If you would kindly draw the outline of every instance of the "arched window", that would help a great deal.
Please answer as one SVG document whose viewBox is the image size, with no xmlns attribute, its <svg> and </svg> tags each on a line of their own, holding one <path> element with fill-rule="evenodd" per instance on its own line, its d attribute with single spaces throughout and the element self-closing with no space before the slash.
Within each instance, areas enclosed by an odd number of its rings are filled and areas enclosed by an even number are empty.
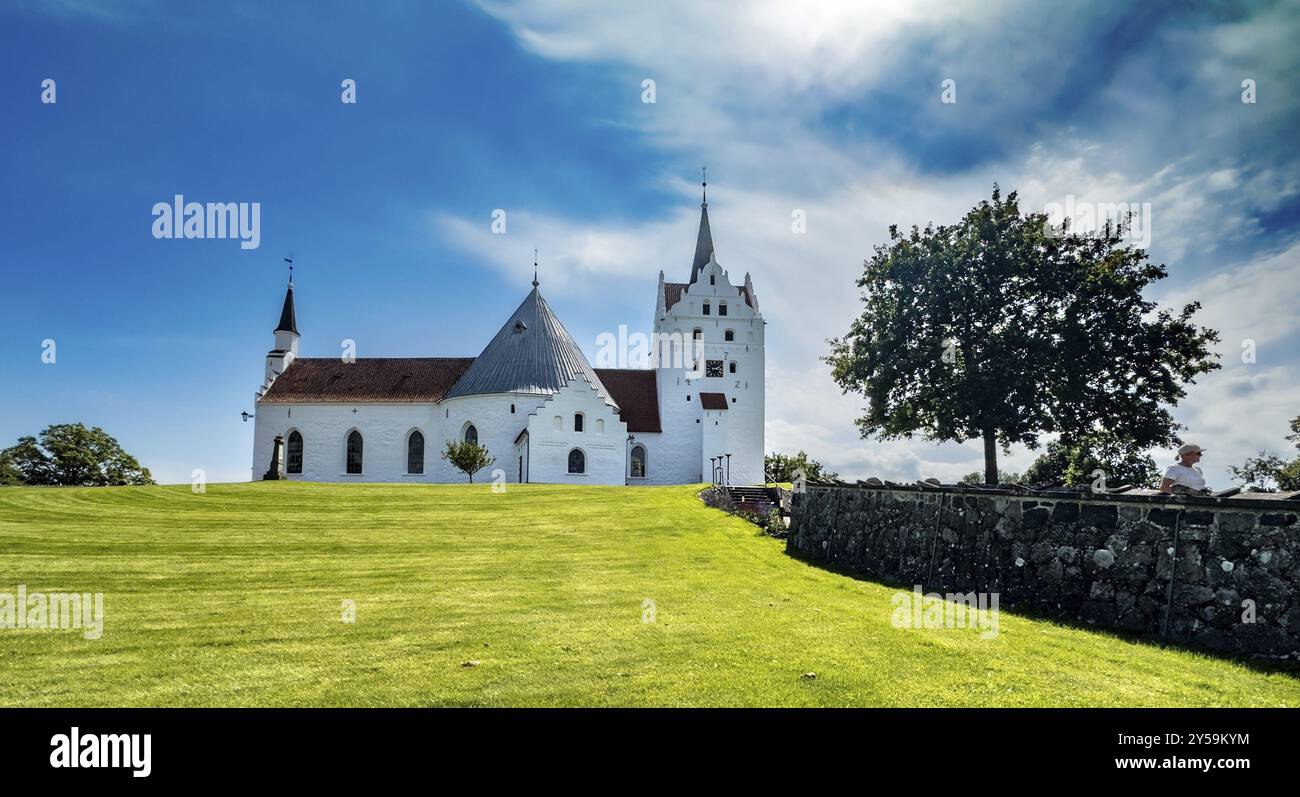
<svg viewBox="0 0 1300 797">
<path fill-rule="evenodd" d="M 579 433 L 584 432 L 584 415 L 581 413 L 575 413 L 574 418 L 574 423 L 573 425 L 574 431 Z"/>
<path fill-rule="evenodd" d="M 346 446 L 346 474 L 363 474 L 363 441 L 362 436 L 356 429 L 348 434 Z"/>
<path fill-rule="evenodd" d="M 599 435 L 603 435 L 605 431 L 605 424 L 604 419 L 599 419 L 599 417 L 596 421 L 595 432 Z"/>
<path fill-rule="evenodd" d="M 286 466 L 286 472 L 289 474 L 301 474 L 303 462 L 303 439 L 301 434 L 296 429 L 289 433 L 287 441 Z"/>
<path fill-rule="evenodd" d="M 733 374 L 737 373 L 737 365 L 736 361 L 731 361 L 729 364 L 729 372 Z"/>
<path fill-rule="evenodd" d="M 553 426 L 556 431 L 562 431 L 563 425 L 563 419 L 561 415 L 556 415 L 553 419 Z"/>
<path fill-rule="evenodd" d="M 724 335 L 724 340 L 728 342 L 734 341 L 735 335 L 734 330 L 730 329 L 726 329 Z"/>
<path fill-rule="evenodd" d="M 583 451 L 575 448 L 569 452 L 568 459 L 568 473 L 573 474 L 581 474 L 585 473 L 585 455 Z"/>
<path fill-rule="evenodd" d="M 634 478 L 644 478 L 646 465 L 646 452 L 644 446 L 638 444 L 632 448 L 631 457 L 631 476 Z"/>
<path fill-rule="evenodd" d="M 416 429 L 407 438 L 407 474 L 424 474 L 424 435 Z"/>
<path fill-rule="evenodd" d="M 703 303 L 703 315 L 711 315 L 711 303 L 707 301 Z"/>
<path fill-rule="evenodd" d="M 472 424 L 470 424 L 465 427 L 463 438 L 464 442 L 478 445 L 478 435 L 476 427 Z"/>
<path fill-rule="evenodd" d="M 727 302 L 723 301 L 719 303 L 719 316 L 727 316 Z"/>
<path fill-rule="evenodd" d="M 703 332 L 701 328 L 695 328 L 693 331 L 693 339 L 702 339 Z"/>
</svg>

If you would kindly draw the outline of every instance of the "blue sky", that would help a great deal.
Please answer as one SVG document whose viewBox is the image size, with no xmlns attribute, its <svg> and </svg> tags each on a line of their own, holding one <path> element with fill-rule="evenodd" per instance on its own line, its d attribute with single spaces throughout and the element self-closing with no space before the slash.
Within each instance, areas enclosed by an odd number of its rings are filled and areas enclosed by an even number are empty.
<svg viewBox="0 0 1300 797">
<path fill-rule="evenodd" d="M 0 277 L 0 442 L 60 421 L 102 425 L 165 481 L 185 481 L 199 467 L 214 481 L 248 479 L 252 429 L 238 415 L 251 407 L 283 293 L 285 253 L 294 252 L 303 355 L 337 356 L 342 339 L 356 340 L 359 356 L 474 356 L 529 289 L 532 248 L 541 249 L 543 292 L 591 357 L 600 331 L 650 326 L 658 270 L 680 281 L 688 272 L 698 211 L 698 165 L 710 164 L 710 211 L 719 260 L 737 282 L 751 272 L 769 325 L 767 448 L 805 449 L 848 476 L 955 478 L 980 466 L 979 445 L 860 441 L 851 423 L 860 401 L 840 395 L 817 358 L 857 313 L 853 279 L 889 225 L 952 221 L 999 182 L 1036 210 L 1055 200 L 1152 203 L 1152 255 L 1172 273 L 1155 295 L 1168 303 L 1200 299 L 1208 323 L 1222 331 L 1225 368 L 1192 387 L 1178 417 L 1211 453 L 1204 464 L 1213 484 L 1228 481 L 1223 466 L 1263 447 L 1283 452 L 1286 419 L 1300 414 L 1300 247 L 1300 162 L 1293 141 L 1300 111 L 1293 87 L 1300 9 L 1296 3 L 1221 4 L 1214 12 L 1189 12 L 1182 3 L 1049 8 L 1015 2 L 882 4 L 866 14 L 856 5 L 645 3 L 617 12 L 568 3 L 194 4 L 61 1 L 0 9 Z M 261 247 L 244 251 L 235 240 L 154 240 L 150 208 L 178 193 L 190 200 L 261 202 Z M 342 79 L 357 81 L 357 104 L 340 103 Z M 508 234 L 491 234 L 491 212 L 506 209 Z M 942 80 L 956 80 L 957 103 L 939 102 Z M 41 104 L 41 82 L 57 81 L 57 104 Z M 1242 79 L 1256 80 L 1258 102 L 1241 103 Z M 1257 362 L 1239 361 L 1243 338 L 1257 342 Z M 42 340 L 57 342 L 57 363 L 41 363 Z M 792 211 L 806 213 L 807 234 L 791 232 Z M 656 81 L 656 103 L 642 103 L 644 79 Z M 1017 449 L 1007 463 L 1022 468 L 1034 455 Z"/>
</svg>

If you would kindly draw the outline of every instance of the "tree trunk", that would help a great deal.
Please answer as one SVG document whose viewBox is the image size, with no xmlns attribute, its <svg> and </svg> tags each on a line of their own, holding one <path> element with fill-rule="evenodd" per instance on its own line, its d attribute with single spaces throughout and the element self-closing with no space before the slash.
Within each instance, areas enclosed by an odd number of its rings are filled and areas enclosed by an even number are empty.
<svg viewBox="0 0 1300 797">
<path fill-rule="evenodd" d="M 985 467 L 984 481 L 986 485 L 995 485 L 999 483 L 996 440 L 996 431 L 991 428 L 985 428 L 983 432 Z"/>
</svg>

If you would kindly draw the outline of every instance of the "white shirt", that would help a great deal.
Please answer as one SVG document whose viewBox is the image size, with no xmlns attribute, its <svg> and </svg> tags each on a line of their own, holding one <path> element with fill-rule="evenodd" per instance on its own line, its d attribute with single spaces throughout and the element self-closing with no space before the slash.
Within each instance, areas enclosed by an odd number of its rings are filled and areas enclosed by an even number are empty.
<svg viewBox="0 0 1300 797">
<path fill-rule="evenodd" d="M 1206 482 L 1200 469 L 1194 466 L 1185 466 L 1181 464 L 1175 464 L 1168 467 L 1164 473 L 1164 478 L 1171 479 L 1175 485 L 1182 485 L 1194 490 L 1202 490 L 1206 488 Z"/>
</svg>

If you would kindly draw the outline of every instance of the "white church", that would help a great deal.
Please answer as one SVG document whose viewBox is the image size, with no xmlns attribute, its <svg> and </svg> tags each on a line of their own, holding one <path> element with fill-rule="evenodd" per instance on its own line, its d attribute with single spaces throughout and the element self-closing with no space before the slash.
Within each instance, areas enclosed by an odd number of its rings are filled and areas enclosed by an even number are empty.
<svg viewBox="0 0 1300 797">
<path fill-rule="evenodd" d="M 641 369 L 594 369 L 541 294 L 538 281 L 477 357 L 381 358 L 300 358 L 292 279 L 265 364 L 265 381 L 256 395 L 253 477 L 329 482 L 465 482 L 466 476 L 441 456 L 447 440 L 467 440 L 486 447 L 495 462 L 474 475 L 475 481 L 622 485 L 699 483 L 719 478 L 734 485 L 764 484 L 764 324 L 750 276 L 736 286 L 715 258 L 705 196 L 689 283 L 666 282 L 660 271 L 655 305 L 652 367 Z M 684 341 L 683 351 L 670 353 L 660 348 L 664 340 Z"/>
</svg>

